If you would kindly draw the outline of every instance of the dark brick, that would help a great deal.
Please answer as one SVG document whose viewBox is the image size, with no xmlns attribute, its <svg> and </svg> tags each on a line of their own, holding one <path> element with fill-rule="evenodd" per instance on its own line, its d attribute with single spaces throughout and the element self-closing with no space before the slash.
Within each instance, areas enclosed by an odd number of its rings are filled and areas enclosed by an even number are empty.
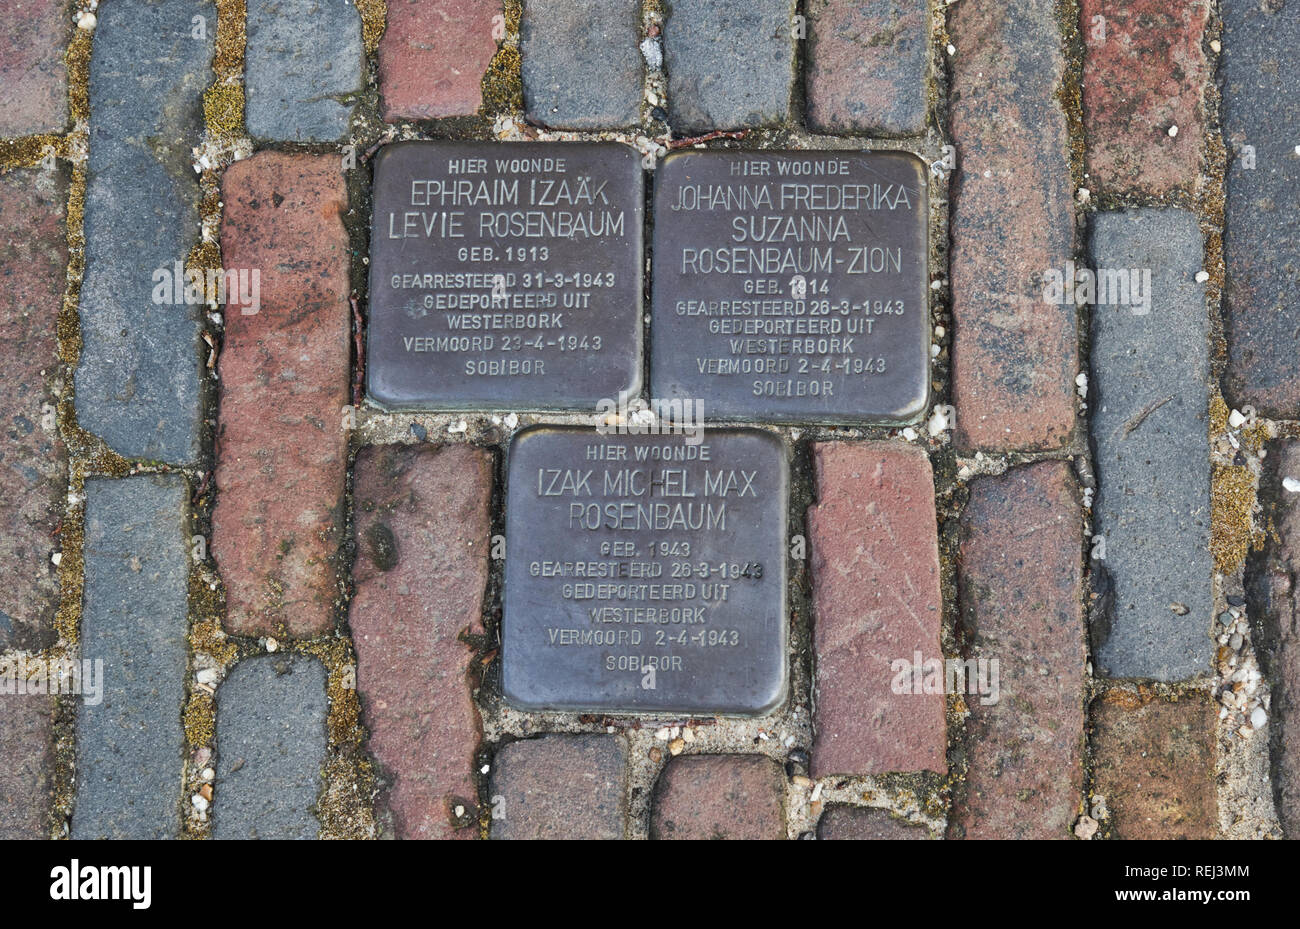
<svg viewBox="0 0 1300 929">
<path fill-rule="evenodd" d="M 1300 47 L 1300 21 L 1294 0 L 1284 5 L 1280 0 L 1225 0 L 1221 12 L 1224 25 L 1222 66 L 1224 140 L 1231 159 L 1227 174 L 1227 221 L 1224 242 L 1227 275 L 1225 291 L 1229 361 L 1225 387 L 1230 401 L 1239 408 L 1248 403 L 1269 416 L 1293 419 L 1300 415 L 1300 352 L 1295 351 L 1300 324 L 1300 163 L 1300 109 L 1293 104 L 1300 95 L 1300 75 L 1292 64 L 1296 47 Z M 1255 168 L 1245 166 L 1244 145 L 1253 145 Z"/>
<path fill-rule="evenodd" d="M 86 266 L 80 301 L 82 347 L 76 374 L 76 407 L 79 424 L 124 456 L 182 463 L 196 458 L 199 440 L 199 306 L 154 302 L 155 271 L 171 275 L 176 262 L 184 262 L 198 238 L 198 180 L 191 164 L 191 149 L 202 139 L 202 94 L 209 81 L 217 11 L 209 0 L 153 0 L 144 4 L 107 3 L 98 13 L 89 77 L 90 108 L 88 178 L 84 218 Z M 205 16 L 208 26 L 205 40 L 191 38 L 192 16 Z"/>
<path fill-rule="evenodd" d="M 1203 286 L 1193 280 L 1203 264 L 1203 242 L 1196 217 L 1178 209 L 1096 214 L 1090 240 L 1095 263 L 1102 269 L 1150 269 L 1150 307 L 1099 305 L 1092 308 L 1090 407 L 1098 490 L 1093 505 L 1094 531 L 1105 538 L 1105 558 L 1094 560 L 1094 574 L 1104 571 L 1109 582 L 1104 599 L 1092 611 L 1098 668 L 1105 676 L 1178 680 L 1208 673 L 1215 645 L 1208 633 L 1212 619 L 1208 413 L 1208 317 Z"/>
<path fill-rule="evenodd" d="M 1138 695 L 1122 691 L 1113 691 L 1094 701 L 1092 709 L 1093 795 L 1104 797 L 1117 837 L 1124 839 L 1210 839 L 1217 835 L 1217 800 L 1214 779 L 1216 748 L 1217 705 L 1205 692 L 1187 693 L 1172 701 L 1148 694 Z"/>
<path fill-rule="evenodd" d="M 998 660 L 997 702 L 985 705 L 980 696 L 968 695 L 966 796 L 954 808 L 954 835 L 970 838 L 1066 838 L 1081 801 L 1084 704 L 1085 627 L 1082 606 L 1082 521 L 1076 487 L 1066 462 L 1041 462 L 971 482 L 969 503 L 961 517 L 959 600 L 969 659 Z"/>
<path fill-rule="evenodd" d="M 814 776 L 929 770 L 946 772 L 945 700 L 942 693 L 894 693 L 894 661 L 913 663 L 917 651 L 924 662 L 944 659 L 939 642 L 942 614 L 933 477 L 929 460 L 921 449 L 901 443 L 863 443 L 818 443 L 814 448 L 819 503 L 808 512 L 814 604 L 815 684 L 815 737 L 811 755 Z"/>
<path fill-rule="evenodd" d="M 817 838 L 823 840 L 924 840 L 934 838 L 924 826 L 909 822 L 883 809 L 869 809 L 836 804 L 828 807 L 819 819 L 817 827 Z"/>
<path fill-rule="evenodd" d="M 1255 648 L 1272 688 L 1269 721 L 1275 805 L 1286 838 L 1300 838 L 1300 595 L 1297 584 L 1300 574 L 1300 490 L 1289 490 L 1282 484 L 1287 478 L 1300 482 L 1300 442 L 1282 440 L 1270 446 L 1261 483 L 1261 500 L 1268 505 L 1268 515 L 1275 530 L 1264 553 L 1249 561 L 1247 583 L 1251 595 L 1249 612 L 1256 622 Z"/>
<path fill-rule="evenodd" d="M 14 137 L 46 132 L 61 132 L 67 121 L 67 74 L 63 59 L 72 23 L 68 0 L 10 0 L 0 21 L 0 137 Z"/>
<path fill-rule="evenodd" d="M 503 16 L 502 0 L 387 0 L 387 25 L 378 47 L 379 77 L 384 118 L 389 121 L 475 115 L 482 103 L 482 79 L 498 46 L 493 36 L 494 18 Z"/>
<path fill-rule="evenodd" d="M 103 660 L 103 700 L 99 705 L 81 705 L 77 732 L 76 799 L 72 822 L 72 838 L 173 838 L 178 835 L 183 735 L 181 724 L 187 662 L 189 539 L 186 529 L 188 490 L 182 477 L 171 475 L 86 480 L 85 571 L 80 651 L 82 660 Z"/>
<path fill-rule="evenodd" d="M 669 121 L 674 131 L 685 134 L 782 123 L 789 115 L 794 56 L 792 31 L 794 4 L 789 0 L 665 0 L 664 45 L 665 67 L 667 73 Z"/>
<path fill-rule="evenodd" d="M 626 747 L 621 737 L 600 735 L 549 735 L 508 744 L 497 753 L 491 776 L 490 799 L 492 806 L 491 839 L 623 839 L 627 829 Z"/>
<path fill-rule="evenodd" d="M 64 174 L 19 170 L 0 175 L 0 277 L 6 298 L 0 303 L 0 395 L 0 465 L 6 477 L 0 484 L 0 646 L 39 649 L 53 643 L 51 624 L 60 589 L 50 555 L 59 547 L 57 536 L 67 484 L 67 454 L 56 430 L 52 381 L 59 369 L 56 327 L 66 281 L 67 250 L 64 223 L 67 188 Z"/>
<path fill-rule="evenodd" d="M 781 766 L 764 755 L 697 755 L 673 757 L 662 771 L 655 786 L 650 827 L 651 839 L 728 839 L 732 840 L 783 839 L 787 837 L 784 815 L 785 781 Z"/>
<path fill-rule="evenodd" d="M 52 783 L 53 761 L 51 723 L 53 700 L 47 696 L 0 694 L 0 841 L 48 838 L 49 820 L 53 797 Z"/>
<path fill-rule="evenodd" d="M 259 655 L 242 661 L 231 671 L 218 690 L 216 789 L 213 810 L 213 837 L 217 839 L 314 839 L 320 828 L 314 812 L 326 750 L 326 670 L 316 658 L 286 655 Z"/>
<path fill-rule="evenodd" d="M 527 114 L 531 120 L 549 126 L 570 129 L 616 128 L 635 124 L 639 118 L 643 71 L 642 59 L 638 46 L 641 5 L 639 0 L 532 0 L 524 6 L 521 30 L 522 81 Z"/>
<path fill-rule="evenodd" d="M 342 408 L 349 403 L 350 352 L 349 249 L 341 218 L 347 199 L 337 157 L 262 152 L 229 168 L 224 179 L 223 252 L 226 269 L 261 269 L 260 309 L 246 315 L 238 304 L 227 305 L 225 341 L 218 366 L 222 388 L 215 479 L 219 492 L 213 516 L 212 550 L 226 584 L 228 629 L 236 634 L 313 636 L 332 628 L 337 584 L 335 559 L 342 531 L 347 442 Z"/>
<path fill-rule="evenodd" d="M 924 132 L 929 94 L 930 32 L 928 0 L 880 0 L 865 4 L 857 0 L 810 0 L 807 5 L 808 27 L 807 62 L 804 75 L 809 124 L 822 132 L 868 132 L 894 135 Z"/>
<path fill-rule="evenodd" d="M 458 638 L 463 631 L 482 634 L 481 613 L 488 572 L 492 463 L 490 454 L 465 446 L 411 446 L 364 447 L 357 455 L 354 484 L 356 559 L 352 570 L 355 587 L 349 620 L 357 654 L 357 689 L 361 696 L 370 752 L 383 769 L 389 785 L 386 800 L 400 838 L 473 837 L 475 830 L 453 830 L 448 810 L 458 804 L 473 810 L 478 794 L 471 773 L 481 725 L 470 692 L 469 670 L 474 651 Z"/>
<path fill-rule="evenodd" d="M 246 122 L 250 136 L 283 141 L 335 141 L 348 132 L 353 104 L 348 99 L 362 90 L 364 55 L 360 14 L 350 0 L 246 0 L 247 15 L 245 64 Z"/>
<path fill-rule="evenodd" d="M 1081 29 L 1086 45 L 1083 76 L 1083 101 L 1090 186 L 1105 194 L 1163 196 L 1178 190 L 1194 193 L 1200 182 L 1205 133 L 1202 98 L 1210 70 L 1202 47 L 1209 11 L 1209 0 L 1196 0 L 1172 5 L 1163 0 L 1081 0 Z M 1095 19 L 1103 16 L 1105 37 L 1101 39 Z M 1177 126 L 1177 135 L 1169 136 L 1170 126 Z"/>
<path fill-rule="evenodd" d="M 951 259 L 954 328 L 953 387 L 957 411 L 956 440 L 965 448 L 1046 449 L 1063 446 L 1074 432 L 1078 357 L 1075 307 L 1044 302 L 1045 270 L 1063 268 L 1074 249 L 1074 223 L 1065 118 L 1057 99 L 1064 67 L 1054 0 L 1009 0 L 1005 3 L 958 3 L 950 9 L 948 31 L 958 51 L 951 59 L 950 121 L 959 159 L 952 186 Z"/>
</svg>

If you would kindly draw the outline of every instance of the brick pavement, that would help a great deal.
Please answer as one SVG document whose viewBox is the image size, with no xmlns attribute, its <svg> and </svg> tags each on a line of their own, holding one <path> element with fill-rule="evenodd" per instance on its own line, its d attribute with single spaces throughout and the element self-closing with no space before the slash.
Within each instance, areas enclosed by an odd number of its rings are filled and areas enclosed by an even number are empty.
<svg viewBox="0 0 1300 929">
<path fill-rule="evenodd" d="M 525 2 L 289 0 L 104 2 L 92 21 L 59 2 L 23 0 L 0 32 L 0 270 L 6 395 L 0 403 L 0 836 L 148 837 L 749 838 L 1203 837 L 1293 834 L 1297 768 L 1294 664 L 1296 463 L 1295 232 L 1294 70 L 1281 66 L 1296 23 L 1278 4 L 1084 0 L 1073 24 L 1048 0 L 933 6 L 914 2 Z M 386 411 L 364 397 L 370 248 L 376 237 L 464 239 L 464 268 L 386 282 L 432 333 L 404 350 L 472 376 L 539 376 L 546 351 L 602 352 L 582 323 L 583 293 L 612 283 L 580 275 L 586 239 L 546 233 L 547 223 L 620 222 L 605 191 L 528 152 L 531 140 L 631 144 L 652 181 L 670 148 L 904 150 L 929 163 L 928 307 L 883 298 L 856 308 L 834 302 L 837 275 L 879 273 L 893 260 L 886 241 L 843 243 L 837 210 L 889 210 L 899 191 L 837 187 L 834 156 L 809 154 L 777 179 L 747 169 L 679 209 L 741 210 L 727 242 L 682 241 L 697 275 L 704 257 L 741 289 L 745 306 L 673 303 L 736 340 L 710 373 L 770 394 L 813 389 L 819 364 L 887 378 L 889 347 L 872 337 L 872 316 L 923 315 L 931 335 L 931 407 L 913 424 L 763 423 L 790 460 L 788 564 L 788 697 L 760 718 L 548 712 L 510 707 L 500 689 L 500 615 L 503 591 L 505 463 L 515 430 L 535 423 L 638 424 L 644 414 L 619 409 Z M 539 561 L 529 576 L 555 578 L 584 625 L 565 628 L 547 598 L 530 602 L 537 648 L 599 647 L 602 672 L 658 687 L 747 631 L 725 608 L 727 584 L 756 584 L 772 570 L 738 549 L 721 566 L 695 560 L 672 534 L 627 548 L 605 521 L 711 518 L 682 468 L 660 461 L 642 504 L 596 503 L 597 489 L 633 495 L 645 472 L 615 467 L 618 436 L 601 435 L 582 468 L 538 476 L 537 529 L 608 543 L 580 568 Z M 447 166 L 448 187 L 413 177 L 395 204 L 370 196 L 372 154 L 396 136 L 497 142 L 501 157 Z M 102 660 L 102 690 L 49 697 L 50 661 Z M 702 493 L 745 494 L 746 466 L 702 458 Z M 676 630 L 687 588 L 709 586 L 698 629 Z M 600 613 L 634 579 L 659 599 Z M 702 446 L 664 436 L 680 456 L 708 455 L 709 397 Z M 1224 540 L 1255 537 L 1262 547 L 1240 566 Z M 511 230 L 485 243 L 473 208 Z M 674 575 L 637 577 L 649 557 Z M 557 279 L 556 252 L 578 262 Z"/>
</svg>

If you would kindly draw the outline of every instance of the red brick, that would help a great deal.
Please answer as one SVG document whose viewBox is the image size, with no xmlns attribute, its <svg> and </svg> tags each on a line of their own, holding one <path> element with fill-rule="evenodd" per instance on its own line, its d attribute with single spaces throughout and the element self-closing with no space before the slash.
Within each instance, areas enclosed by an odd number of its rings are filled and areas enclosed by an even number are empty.
<svg viewBox="0 0 1300 929">
<path fill-rule="evenodd" d="M 48 838 L 49 818 L 52 801 L 52 778 L 53 762 L 51 728 L 52 700 L 45 696 L 5 694 L 0 696 L 0 840 Z"/>
<path fill-rule="evenodd" d="M 1205 692 L 1185 694 L 1175 700 L 1115 690 L 1094 701 L 1092 709 L 1093 794 L 1104 797 L 1116 836 L 1126 839 L 1209 839 L 1217 835 L 1217 800 L 1214 779 L 1216 752 L 1217 703 Z"/>
<path fill-rule="evenodd" d="M 814 600 L 815 690 L 815 737 L 811 754 L 814 775 L 883 773 L 893 771 L 946 771 L 945 699 L 942 693 L 893 693 L 895 660 L 913 664 L 916 651 L 924 662 L 943 659 L 940 642 L 942 613 L 933 478 L 930 464 L 922 449 L 899 443 L 820 443 L 814 449 L 818 502 L 808 513 Z"/>
<path fill-rule="evenodd" d="M 11 137 L 63 130 L 67 121 L 67 74 L 63 56 L 72 30 L 68 0 L 8 0 L 0 24 L 0 137 Z"/>
<path fill-rule="evenodd" d="M 234 304 L 225 309 L 226 334 L 219 369 L 222 388 L 217 441 L 216 485 L 219 491 L 213 517 L 212 550 L 226 583 L 228 629 L 236 634 L 313 636 L 331 628 L 336 587 L 336 555 L 341 532 L 347 444 L 342 409 L 349 401 L 348 240 L 341 221 L 347 199 L 337 157 L 264 152 L 230 167 L 223 182 L 222 251 L 226 269 L 258 269 L 261 273 L 261 307 L 247 316 Z"/>
<path fill-rule="evenodd" d="M 973 481 L 961 524 L 959 602 L 969 658 L 998 660 L 998 702 L 984 706 L 979 695 L 968 695 L 966 797 L 956 805 L 954 821 L 966 838 L 1066 838 L 1079 808 L 1082 784 L 1081 755 L 1084 731 L 1085 622 L 1082 605 L 1082 525 L 1076 487 L 1066 462 L 1042 462 Z"/>
<path fill-rule="evenodd" d="M 1044 302 L 1044 272 L 1051 268 L 1062 270 L 1073 254 L 1075 234 L 1066 122 L 1057 98 L 1064 66 L 1053 0 L 1009 0 L 1005 3 L 958 3 L 949 10 L 949 34 L 958 51 L 951 59 L 950 120 L 959 159 L 952 183 L 951 264 L 954 327 L 953 388 L 957 411 L 956 440 L 964 448 L 1049 449 L 1066 445 L 1074 431 L 1078 356 L 1075 307 Z"/>
<path fill-rule="evenodd" d="M 865 4 L 858 0 L 810 0 L 808 5 L 809 37 L 805 82 L 809 123 L 819 130 L 829 132 L 859 131 L 893 134 L 914 134 L 924 131 L 929 91 L 927 79 L 930 59 L 929 14 L 927 0 L 880 0 Z"/>
<path fill-rule="evenodd" d="M 661 773 L 655 786 L 650 827 L 650 838 L 687 840 L 716 839 L 741 840 L 782 839 L 787 837 L 784 816 L 785 781 L 782 769 L 773 759 L 757 755 L 699 755 L 673 757 Z"/>
<path fill-rule="evenodd" d="M 1300 838 L 1300 591 L 1296 588 L 1300 572 L 1300 493 L 1286 490 L 1281 483 L 1287 476 L 1300 481 L 1300 442 L 1280 441 L 1271 445 L 1265 462 L 1266 478 L 1261 483 L 1261 499 L 1268 503 L 1275 534 L 1271 536 L 1263 558 L 1249 562 L 1247 580 L 1250 603 L 1249 614 L 1256 623 L 1254 645 L 1272 688 L 1269 725 L 1275 807 L 1286 838 Z"/>
<path fill-rule="evenodd" d="M 1199 0 L 1171 5 L 1165 0 L 1081 0 L 1081 29 L 1086 45 L 1083 76 L 1083 101 L 1090 186 L 1103 193 L 1163 196 L 1176 190 L 1193 191 L 1198 181 L 1205 138 L 1202 94 L 1210 70 L 1201 46 L 1209 12 L 1208 0 Z M 1098 38 L 1096 17 L 1104 17 L 1105 39 Z M 1176 137 L 1168 135 L 1171 125 L 1179 127 Z"/>
<path fill-rule="evenodd" d="M 924 840 L 934 838 L 925 827 L 902 819 L 886 810 L 878 809 L 867 809 L 842 805 L 834 805 L 827 808 L 820 818 L 817 828 L 817 838 L 823 840 Z"/>
<path fill-rule="evenodd" d="M 54 427 L 54 398 L 49 386 L 58 369 L 56 325 L 65 289 L 67 250 L 64 226 L 66 186 L 63 176 L 19 169 L 0 176 L 0 278 L 5 294 L 0 306 L 0 451 L 0 576 L 0 647 L 41 647 L 51 640 L 50 624 L 57 605 L 58 585 L 51 555 L 58 546 L 57 535 L 67 483 L 66 452 Z"/>
<path fill-rule="evenodd" d="M 458 636 L 464 631 L 482 634 L 481 609 L 488 573 L 492 466 L 490 454 L 465 446 L 401 445 L 363 448 L 357 455 L 354 483 L 355 536 L 354 589 L 349 619 L 357 655 L 357 688 L 361 697 L 370 753 L 383 769 L 388 786 L 386 801 L 398 838 L 474 837 L 476 830 L 454 830 L 450 811 L 457 804 L 476 809 L 476 790 L 471 773 L 480 727 L 467 675 L 474 653 Z"/>
<path fill-rule="evenodd" d="M 625 839 L 627 826 L 626 770 L 627 752 L 625 741 L 619 736 L 558 734 L 510 743 L 498 752 L 493 765 L 490 793 L 492 815 L 490 837 L 494 839 Z"/>
<path fill-rule="evenodd" d="M 393 121 L 405 118 L 425 119 L 476 114 L 482 102 L 481 81 L 498 46 L 492 35 L 494 18 L 504 15 L 501 0 L 388 0 L 387 27 L 378 49 L 379 72 L 384 120 Z"/>
</svg>

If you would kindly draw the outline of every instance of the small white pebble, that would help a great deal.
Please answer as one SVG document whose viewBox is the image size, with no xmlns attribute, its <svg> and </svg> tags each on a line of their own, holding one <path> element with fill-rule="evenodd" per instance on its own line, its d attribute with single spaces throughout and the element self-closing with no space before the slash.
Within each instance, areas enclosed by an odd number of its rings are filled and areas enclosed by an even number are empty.
<svg viewBox="0 0 1300 929">
<path fill-rule="evenodd" d="M 929 436 L 933 438 L 939 436 L 941 433 L 950 428 L 950 424 L 944 411 L 937 408 L 934 412 L 927 425 L 927 429 Z"/>
<path fill-rule="evenodd" d="M 486 764 L 480 768 L 480 773 L 483 775 L 487 775 L 490 771 L 490 765 Z"/>
<path fill-rule="evenodd" d="M 1089 202 L 1091 195 L 1089 188 L 1079 188 L 1077 192 L 1076 197 L 1079 203 L 1085 203 Z"/>
<path fill-rule="evenodd" d="M 1196 283 L 1204 283 L 1209 280 L 1209 273 L 1203 270 L 1196 272 L 1195 279 Z"/>
<path fill-rule="evenodd" d="M 202 813 L 207 811 L 209 807 L 209 801 L 199 794 L 194 794 L 191 798 L 192 805 L 198 812 Z"/>
<path fill-rule="evenodd" d="M 657 741 L 668 741 L 670 737 L 670 732 L 669 728 L 665 727 L 656 731 L 654 736 Z"/>
<path fill-rule="evenodd" d="M 278 641 L 273 637 L 267 637 L 265 647 L 268 652 L 275 652 L 278 648 Z"/>
<path fill-rule="evenodd" d="M 451 434 L 462 434 L 467 432 L 468 425 L 465 420 L 461 420 L 456 423 L 448 425 L 448 432 Z"/>
<path fill-rule="evenodd" d="M 1285 490 L 1291 493 L 1300 493 L 1300 480 L 1294 477 L 1288 476 L 1283 479 L 1282 485 Z"/>
<path fill-rule="evenodd" d="M 51 554 L 51 561 L 55 566 L 59 566 L 61 564 L 62 556 L 62 552 L 55 552 Z"/>
<path fill-rule="evenodd" d="M 1296 145 L 1294 150 L 1296 155 L 1300 157 L 1300 145 Z"/>
<path fill-rule="evenodd" d="M 77 18 L 77 27 L 85 31 L 90 31 L 95 28 L 97 20 L 95 14 L 90 12 L 84 12 Z"/>
<path fill-rule="evenodd" d="M 932 290 L 937 290 L 941 289 L 942 285 L 942 280 L 936 279 L 930 285 Z"/>
<path fill-rule="evenodd" d="M 1210 41 L 1210 47 L 1213 52 L 1217 53 L 1221 51 L 1222 47 L 1220 40 L 1215 39 Z"/>
<path fill-rule="evenodd" d="M 940 325 L 934 328 L 934 334 L 935 338 L 943 338 L 946 333 L 945 327 Z"/>
<path fill-rule="evenodd" d="M 215 771 L 211 767 L 203 768 L 203 770 L 200 775 L 203 780 L 212 780 L 215 776 Z"/>
<path fill-rule="evenodd" d="M 1261 729 L 1267 724 L 1267 714 L 1262 707 L 1256 707 L 1252 712 L 1250 718 L 1251 726 L 1257 730 Z"/>
<path fill-rule="evenodd" d="M 909 442 L 915 441 L 918 436 L 915 430 L 910 427 L 907 427 L 903 429 L 901 434 L 904 439 Z"/>
<path fill-rule="evenodd" d="M 1073 831 L 1077 838 L 1081 840 L 1090 840 L 1097 834 L 1100 825 L 1097 820 L 1089 816 L 1084 815 L 1079 818 L 1074 827 Z"/>
<path fill-rule="evenodd" d="M 1234 429 L 1239 429 L 1247 420 L 1243 414 L 1234 409 L 1230 413 L 1228 419 L 1229 426 Z"/>
<path fill-rule="evenodd" d="M 519 418 L 517 414 L 511 413 L 505 417 L 504 422 L 507 428 L 513 430 L 518 426 Z"/>
<path fill-rule="evenodd" d="M 648 37 L 640 43 L 640 49 L 647 66 L 652 69 L 657 69 L 661 67 L 662 63 L 662 50 L 659 41 L 652 37 Z"/>
<path fill-rule="evenodd" d="M 1170 138 L 1176 137 L 1178 133 L 1178 129 L 1177 125 L 1171 125 L 1168 131 L 1168 134 Z"/>
</svg>

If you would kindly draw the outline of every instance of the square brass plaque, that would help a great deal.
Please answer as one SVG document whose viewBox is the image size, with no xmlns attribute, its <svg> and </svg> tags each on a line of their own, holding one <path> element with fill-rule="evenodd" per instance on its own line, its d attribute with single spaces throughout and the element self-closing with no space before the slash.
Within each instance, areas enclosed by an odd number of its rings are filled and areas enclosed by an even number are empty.
<svg viewBox="0 0 1300 929">
<path fill-rule="evenodd" d="M 598 400 L 640 390 L 643 205 L 642 170 L 637 152 L 621 144 L 442 142 L 411 141 L 385 146 L 375 163 L 367 356 L 368 393 L 375 402 L 392 409 L 592 410 Z"/>
<path fill-rule="evenodd" d="M 654 199 L 650 392 L 656 399 L 701 401 L 707 418 L 793 422 L 908 422 L 920 417 L 928 401 L 930 339 L 927 258 L 927 184 L 925 163 L 906 152 L 731 152 L 714 151 L 671 154 L 657 171 Z"/>
<path fill-rule="evenodd" d="M 503 597 L 503 688 L 507 700 L 519 709 L 759 716 L 784 702 L 786 691 L 788 458 L 784 445 L 770 433 L 746 429 L 705 430 L 701 435 L 603 435 L 586 428 L 537 427 L 518 434 L 508 456 L 505 590 Z"/>
</svg>

